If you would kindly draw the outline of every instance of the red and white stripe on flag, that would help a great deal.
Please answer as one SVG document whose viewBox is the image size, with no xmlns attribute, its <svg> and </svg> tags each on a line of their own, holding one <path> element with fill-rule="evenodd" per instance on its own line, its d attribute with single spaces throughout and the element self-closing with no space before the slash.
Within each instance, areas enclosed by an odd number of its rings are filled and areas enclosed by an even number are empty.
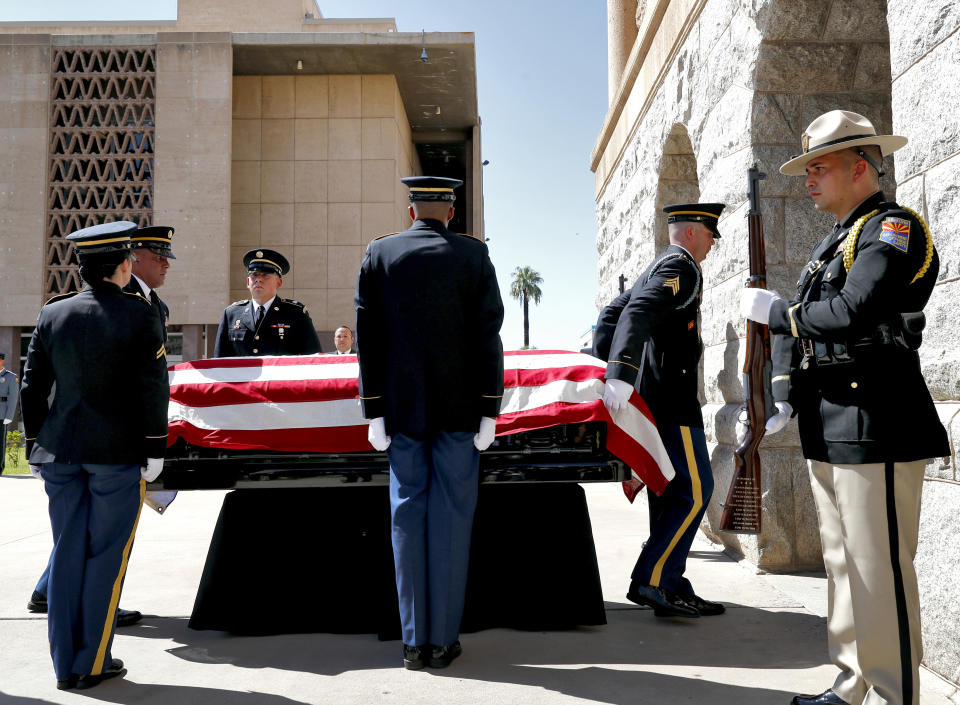
<svg viewBox="0 0 960 705">
<path fill-rule="evenodd" d="M 367 438 L 367 420 L 362 416 L 358 400 L 358 365 L 356 355 L 312 355 L 302 356 L 222 358 L 181 363 L 170 367 L 169 444 L 181 439 L 199 447 L 315 452 L 371 451 Z M 674 475 L 672 464 L 659 436 L 649 409 L 638 394 L 633 393 L 629 405 L 612 419 L 601 401 L 604 385 L 605 363 L 581 352 L 537 351 L 505 351 L 505 390 L 497 425 L 497 436 L 562 424 L 601 421 L 607 423 L 607 449 L 633 469 L 634 478 L 659 494 Z"/>
</svg>

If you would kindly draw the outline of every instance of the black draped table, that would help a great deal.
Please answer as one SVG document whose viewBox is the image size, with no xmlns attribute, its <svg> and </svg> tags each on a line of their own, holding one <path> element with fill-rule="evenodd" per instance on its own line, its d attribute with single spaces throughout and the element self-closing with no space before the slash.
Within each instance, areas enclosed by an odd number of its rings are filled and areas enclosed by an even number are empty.
<svg viewBox="0 0 960 705">
<path fill-rule="evenodd" d="M 248 635 L 313 632 L 376 633 L 382 639 L 399 639 L 400 629 L 391 545 L 388 488 L 382 485 L 350 487 L 245 489 L 231 491 L 225 498 L 213 535 L 189 625 L 192 629 L 213 629 Z M 462 632 L 501 627 L 531 630 L 553 630 L 606 623 L 591 524 L 583 489 L 577 483 L 481 484 L 475 518 Z"/>
</svg>

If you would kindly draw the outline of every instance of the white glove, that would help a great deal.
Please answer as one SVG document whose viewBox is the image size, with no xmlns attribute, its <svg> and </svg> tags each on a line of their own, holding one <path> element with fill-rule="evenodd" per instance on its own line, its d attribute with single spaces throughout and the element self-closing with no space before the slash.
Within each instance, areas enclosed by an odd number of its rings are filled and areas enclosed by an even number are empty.
<svg viewBox="0 0 960 705">
<path fill-rule="evenodd" d="M 777 413 L 769 418 L 765 425 L 767 435 L 776 433 L 783 429 L 787 424 L 793 413 L 793 406 L 788 402 L 779 400 L 776 404 Z"/>
<path fill-rule="evenodd" d="M 627 405 L 634 386 L 620 379 L 608 379 L 605 384 L 602 400 L 610 414 L 613 415 L 618 412 Z"/>
<path fill-rule="evenodd" d="M 41 465 L 31 464 L 28 465 L 30 474 L 34 477 L 42 480 L 41 471 Z"/>
<path fill-rule="evenodd" d="M 793 411 L 792 406 L 788 401 L 775 402 L 777 411 L 773 416 L 769 417 L 765 424 L 765 434 L 770 435 L 776 433 L 785 427 L 792 415 Z M 737 446 L 741 445 L 745 439 L 748 428 L 746 411 L 744 407 L 738 417 L 735 428 Z"/>
<path fill-rule="evenodd" d="M 391 437 L 386 435 L 385 426 L 385 421 L 384 417 L 379 417 L 370 420 L 368 430 L 368 440 L 372 447 L 379 451 L 385 451 L 389 446 L 391 442 Z"/>
<path fill-rule="evenodd" d="M 773 302 L 781 298 L 776 291 L 756 288 L 746 288 L 741 293 L 740 308 L 740 312 L 743 317 L 765 325 L 768 323 L 770 310 Z"/>
<path fill-rule="evenodd" d="M 495 437 L 496 421 L 494 418 L 486 417 L 482 417 L 480 423 L 479 431 L 474 438 L 474 445 L 480 451 L 486 450 L 492 443 Z"/>
<path fill-rule="evenodd" d="M 12 419 L 8 418 L 3 419 L 3 423 L 4 425 L 8 425 L 12 423 Z"/>
<path fill-rule="evenodd" d="M 141 477 L 148 482 L 154 481 L 161 473 L 163 469 L 164 459 L 162 458 L 148 458 L 146 466 L 141 467 Z"/>
</svg>

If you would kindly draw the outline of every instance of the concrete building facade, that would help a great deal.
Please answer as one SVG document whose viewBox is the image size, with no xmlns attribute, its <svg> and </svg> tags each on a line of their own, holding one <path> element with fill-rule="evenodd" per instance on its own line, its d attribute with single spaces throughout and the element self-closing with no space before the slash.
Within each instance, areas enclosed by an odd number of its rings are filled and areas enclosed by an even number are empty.
<svg viewBox="0 0 960 705">
<path fill-rule="evenodd" d="M 17 370 L 40 306 L 48 297 L 79 288 L 75 257 L 63 237 L 82 226 L 120 219 L 174 226 L 174 260 L 160 295 L 170 305 L 170 360 L 202 358 L 209 353 L 224 306 L 247 295 L 241 255 L 259 245 L 280 250 L 292 261 L 280 295 L 305 302 L 326 350 L 332 350 L 333 330 L 354 320 L 352 297 L 365 246 L 374 237 L 408 227 L 406 190 L 398 178 L 424 172 L 464 179 L 451 229 L 483 237 L 480 124 L 477 111 L 474 38 L 470 33 L 399 33 L 392 19 L 327 19 L 313 0 L 256 1 L 179 0 L 177 21 L 146 23 L 0 23 L 0 151 L 6 171 L 0 182 L 0 233 L 5 268 L 0 283 L 0 349 L 7 351 L 7 367 Z"/>
<path fill-rule="evenodd" d="M 911 142 L 888 160 L 883 189 L 926 217 L 942 258 L 938 282 L 927 310 L 928 326 L 921 352 L 924 373 L 950 436 L 952 455 L 927 465 L 918 566 L 924 622 L 925 664 L 954 682 L 960 681 L 960 611 L 954 598 L 960 588 L 960 474 L 960 403 L 960 353 L 951 339 L 960 321 L 956 305 L 960 248 L 951 233 L 960 202 L 960 132 L 953 108 L 960 100 L 960 5 L 952 0 L 763 0 L 608 0 L 610 106 L 590 161 L 596 177 L 599 267 L 598 309 L 615 296 L 621 273 L 632 283 L 654 255 L 667 245 L 663 204 L 682 201 L 722 201 L 729 205 L 719 223 L 723 236 L 704 264 L 702 403 L 717 488 L 701 529 L 763 570 L 792 571 L 822 567 L 817 520 L 795 424 L 762 442 L 764 531 L 757 537 L 718 533 L 720 510 L 732 472 L 735 416 L 744 396 L 741 381 L 745 327 L 737 309 L 738 292 L 747 277 L 747 169 L 755 163 L 768 175 L 761 187 L 769 287 L 789 295 L 813 245 L 827 232 L 833 218 L 815 212 L 800 178 L 780 175 L 777 167 L 800 150 L 800 137 L 806 125 L 822 112 L 843 107 L 869 116 L 880 133 L 906 134 Z"/>
</svg>

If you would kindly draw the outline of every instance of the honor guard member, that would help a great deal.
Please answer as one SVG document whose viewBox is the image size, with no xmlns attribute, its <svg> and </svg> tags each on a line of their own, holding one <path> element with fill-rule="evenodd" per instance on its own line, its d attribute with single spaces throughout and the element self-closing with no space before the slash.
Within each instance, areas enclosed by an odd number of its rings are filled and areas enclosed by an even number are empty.
<svg viewBox="0 0 960 705">
<path fill-rule="evenodd" d="M 137 259 L 134 263 L 131 280 L 123 290 L 133 293 L 139 293 L 147 299 L 155 309 L 162 324 L 162 335 L 165 343 L 167 339 L 167 325 L 169 318 L 169 308 L 159 297 L 155 290 L 165 283 L 165 277 L 170 266 L 169 259 L 176 259 L 173 253 L 171 239 L 174 233 L 174 228 L 167 226 L 149 226 L 137 230 L 131 237 L 133 249 Z"/>
<path fill-rule="evenodd" d="M 803 154 L 780 166 L 782 174 L 802 176 L 816 208 L 837 218 L 832 231 L 814 248 L 799 280 L 797 295 L 789 301 L 768 290 L 748 289 L 741 298 L 743 316 L 769 326 L 773 337 L 773 391 L 779 413 L 768 421 L 768 433 L 779 429 L 796 412 L 803 453 L 808 462 L 829 585 L 828 642 L 830 657 L 840 671 L 832 687 L 821 694 L 795 696 L 793 705 L 918 705 L 922 647 L 917 579 L 913 562 L 917 548 L 924 467 L 930 458 L 949 455 L 948 441 L 923 378 L 918 353 L 924 321 L 923 310 L 936 282 L 939 262 L 930 231 L 919 214 L 886 198 L 879 185 L 883 157 L 905 145 L 906 137 L 877 134 L 867 117 L 838 109 L 814 119 L 802 137 Z"/>
<path fill-rule="evenodd" d="M 595 332 L 594 355 L 608 362 L 603 400 L 613 417 L 621 410 L 636 387 L 648 406 L 677 474 L 659 497 L 648 491 L 650 532 L 633 571 L 627 598 L 636 603 L 652 607 L 656 616 L 695 617 L 722 614 L 725 606 L 697 597 L 685 573 L 687 555 L 713 491 L 714 482 L 706 444 L 698 392 L 698 369 L 703 347 L 697 323 L 702 296 L 702 273 L 699 266 L 720 236 L 717 226 L 723 203 L 692 203 L 666 206 L 670 246 L 648 266 L 631 290 L 626 291 L 600 312 Z"/>
<path fill-rule="evenodd" d="M 248 273 L 246 283 L 252 298 L 231 303 L 225 310 L 219 326 L 213 357 L 273 355 L 302 355 L 322 352 L 321 345 L 312 321 L 304 305 L 297 301 L 276 296 L 282 284 L 282 276 L 290 271 L 289 261 L 277 251 L 263 248 L 248 251 L 242 259 Z"/>
<path fill-rule="evenodd" d="M 165 226 L 152 226 L 136 229 L 131 238 L 132 249 L 135 256 L 130 280 L 123 290 L 130 293 L 140 295 L 150 302 L 161 324 L 160 331 L 165 344 L 167 339 L 167 323 L 169 316 L 169 309 L 156 293 L 155 289 L 163 285 L 170 265 L 168 259 L 176 259 L 172 252 L 171 239 L 175 229 Z M 47 596 L 50 564 L 49 563 L 40 578 L 27 604 L 28 611 L 35 613 L 47 613 Z M 140 611 L 117 608 L 117 627 L 133 626 L 143 618 Z"/>
<path fill-rule="evenodd" d="M 375 449 L 387 451 L 389 461 L 392 537 L 402 630 L 404 666 L 409 669 L 446 667 L 462 652 L 458 637 L 464 602 L 473 516 L 477 500 L 479 453 L 492 443 L 503 392 L 503 355 L 499 332 L 504 312 L 495 273 L 484 242 L 446 229 L 454 213 L 454 189 L 462 184 L 461 180 L 433 177 L 409 177 L 401 180 L 409 187 L 411 226 L 407 231 L 377 238 L 369 245 L 359 273 L 356 297 L 360 397 L 364 416 L 371 420 L 367 436 Z M 424 347 L 427 338 L 435 343 Z"/>
<path fill-rule="evenodd" d="M 78 257 L 84 288 L 78 292 L 55 297 L 41 309 L 28 350 L 20 395 L 30 471 L 42 477 L 48 498 L 54 542 L 50 575 L 48 632 L 57 685 L 59 689 L 88 688 L 125 673 L 122 662 L 111 654 L 117 607 L 147 481 L 155 479 L 161 472 L 167 437 L 168 382 L 164 348 L 154 311 L 143 297 L 123 292 L 132 271 L 131 235 L 136 228 L 134 223 L 117 222 L 89 227 L 67 236 Z M 47 401 L 55 385 L 52 404 Z"/>
<path fill-rule="evenodd" d="M 0 426 L 0 473 L 5 468 L 6 448 L 6 440 L 7 428 L 12 422 L 15 414 L 19 393 L 19 381 L 15 373 L 5 368 L 5 353 L 0 352 L 0 419 L 2 419 L 2 426 Z"/>
</svg>

